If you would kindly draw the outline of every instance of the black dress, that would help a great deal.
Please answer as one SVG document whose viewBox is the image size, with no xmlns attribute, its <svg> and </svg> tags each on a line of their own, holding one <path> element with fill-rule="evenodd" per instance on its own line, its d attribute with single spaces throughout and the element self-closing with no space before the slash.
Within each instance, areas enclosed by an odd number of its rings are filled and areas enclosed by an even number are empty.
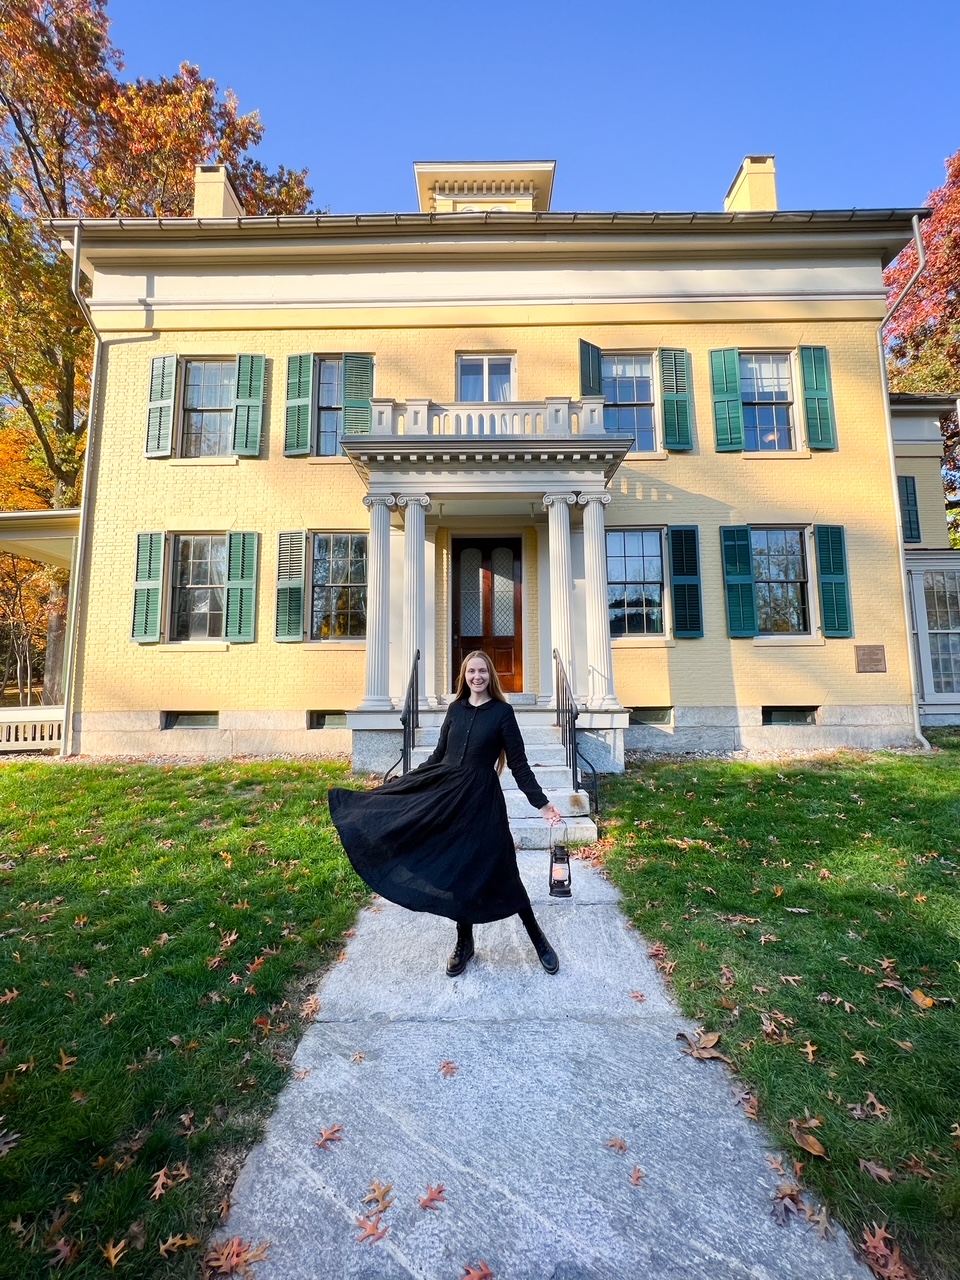
<svg viewBox="0 0 960 1280">
<path fill-rule="evenodd" d="M 330 788 L 330 813 L 352 865 L 371 888 L 384 897 L 410 910 L 425 911 L 463 922 L 483 923 L 508 917 L 531 905 L 520 878 L 502 790 L 495 768 L 501 749 L 519 787 L 536 810 L 549 803 L 528 764 L 514 710 L 509 704 L 492 699 L 476 707 L 461 699 L 449 705 L 436 748 L 422 766 L 370 792 Z"/>
</svg>

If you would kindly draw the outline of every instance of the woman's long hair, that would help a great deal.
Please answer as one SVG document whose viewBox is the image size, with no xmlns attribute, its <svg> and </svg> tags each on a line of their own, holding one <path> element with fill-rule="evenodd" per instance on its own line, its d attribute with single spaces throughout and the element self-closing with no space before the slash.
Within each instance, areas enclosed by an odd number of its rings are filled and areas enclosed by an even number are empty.
<svg viewBox="0 0 960 1280">
<path fill-rule="evenodd" d="M 469 652 L 464 658 L 457 679 L 455 690 L 455 701 L 468 701 L 471 690 L 467 684 L 465 674 L 467 666 L 473 659 L 481 659 L 485 662 L 490 677 L 488 685 L 488 690 L 490 698 L 504 703 L 508 702 L 501 685 L 493 663 L 488 654 L 481 650 Z M 506 762 L 506 753 L 501 751 L 496 767 L 497 775 L 501 774 Z"/>
</svg>

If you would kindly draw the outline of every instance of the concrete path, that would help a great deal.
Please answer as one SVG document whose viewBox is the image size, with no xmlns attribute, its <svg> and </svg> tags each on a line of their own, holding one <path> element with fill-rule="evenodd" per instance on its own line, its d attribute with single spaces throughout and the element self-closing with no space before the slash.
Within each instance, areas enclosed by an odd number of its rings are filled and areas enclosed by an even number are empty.
<svg viewBox="0 0 960 1280">
<path fill-rule="evenodd" d="M 677 1031 L 693 1029 L 674 1008 L 642 942 L 618 910 L 616 892 L 598 873 L 576 862 L 573 901 L 550 900 L 546 893 L 546 855 L 525 852 L 519 863 L 538 914 L 562 961 L 559 976 L 545 975 L 517 919 L 478 927 L 478 956 L 458 980 L 443 973 L 454 930 L 444 919 L 409 913 L 379 899 L 362 913 L 345 957 L 318 989 L 323 1009 L 299 1045 L 293 1069 L 310 1073 L 286 1086 L 264 1139 L 251 1154 L 238 1180 L 223 1235 L 272 1242 L 267 1261 L 256 1264 L 256 1280 L 461 1280 L 466 1266 L 485 1262 L 496 1280 L 785 1280 L 870 1278 L 842 1238 L 825 1243 L 805 1221 L 778 1227 L 771 1216 L 771 1196 L 781 1179 L 769 1168 L 763 1131 L 736 1107 L 727 1068 L 681 1054 Z M 374 1180 L 393 1186 L 380 1241 L 358 1243 L 357 1218 L 372 1208 L 362 1202 Z M 445 1187 L 445 1199 L 434 1212 L 419 1207 L 429 1185 Z M 341 1141 L 317 1148 L 321 1130 L 337 1125 Z M 636 1187 L 630 1177 L 637 1165 L 647 1174 Z M 456 1064 L 455 1074 L 443 1075 L 440 1063 Z M 627 1144 L 622 1153 L 607 1145 L 614 1138 Z"/>
</svg>

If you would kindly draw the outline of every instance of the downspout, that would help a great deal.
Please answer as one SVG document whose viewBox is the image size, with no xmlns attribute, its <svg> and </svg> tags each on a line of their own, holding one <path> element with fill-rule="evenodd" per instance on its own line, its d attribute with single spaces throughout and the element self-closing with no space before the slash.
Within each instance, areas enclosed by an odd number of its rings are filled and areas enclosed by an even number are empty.
<svg viewBox="0 0 960 1280">
<path fill-rule="evenodd" d="M 88 413 L 88 422 L 82 488 L 79 536 L 73 559 L 70 602 L 68 614 L 66 668 L 64 684 L 64 723 L 60 757 L 70 756 L 73 737 L 73 703 L 75 666 L 80 612 L 80 600 L 92 512 L 89 489 L 96 424 L 96 413 L 102 344 L 102 339 L 94 323 L 90 309 L 80 289 L 81 223 L 79 219 L 74 229 L 71 291 L 95 339 Z"/>
<path fill-rule="evenodd" d="M 917 266 L 901 293 L 886 313 L 877 330 L 877 339 L 887 433 L 890 473 L 895 494 L 898 488 L 892 418 L 883 334 L 884 329 L 917 282 L 925 267 L 926 259 L 918 215 L 914 215 L 912 221 L 914 240 L 917 251 Z M 900 542 L 900 560 L 901 586 L 904 608 L 904 620 L 907 632 L 908 667 L 913 695 L 912 699 L 915 736 L 925 749 L 932 750 L 931 745 L 922 733 L 919 711 L 920 688 L 914 647 L 913 628 L 910 623 L 913 608 L 902 536 Z"/>
</svg>

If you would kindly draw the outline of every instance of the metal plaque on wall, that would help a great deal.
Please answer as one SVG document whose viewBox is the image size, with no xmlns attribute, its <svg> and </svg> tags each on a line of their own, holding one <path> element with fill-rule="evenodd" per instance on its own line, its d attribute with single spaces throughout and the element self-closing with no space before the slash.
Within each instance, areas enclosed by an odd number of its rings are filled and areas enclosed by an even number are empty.
<svg viewBox="0 0 960 1280">
<path fill-rule="evenodd" d="M 885 645 L 855 645 L 856 671 L 860 673 L 886 673 Z"/>
</svg>

